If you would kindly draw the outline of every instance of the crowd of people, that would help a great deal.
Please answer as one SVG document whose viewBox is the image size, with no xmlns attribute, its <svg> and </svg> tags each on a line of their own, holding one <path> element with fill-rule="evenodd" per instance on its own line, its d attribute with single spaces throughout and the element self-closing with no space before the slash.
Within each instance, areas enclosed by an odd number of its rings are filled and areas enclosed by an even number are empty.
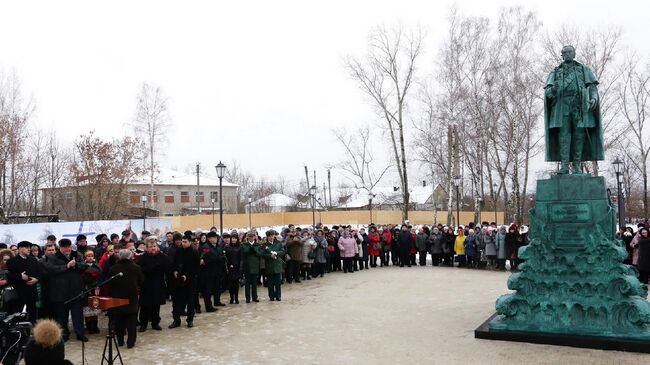
<svg viewBox="0 0 650 365">
<path fill-rule="evenodd" d="M 270 229 L 262 236 L 254 230 L 245 232 L 233 231 L 219 235 L 215 226 L 208 232 L 168 232 L 160 238 L 144 230 L 139 237 L 131 229 L 118 234 L 96 236 L 96 245 L 90 246 L 85 235 L 78 235 L 74 241 L 49 236 L 44 247 L 24 241 L 10 247 L 0 243 L 0 283 L 2 312 L 18 313 L 25 308 L 33 324 L 39 319 L 54 319 L 62 329 L 62 341 L 70 339 L 68 323 L 71 318 L 74 335 L 79 341 L 88 341 L 87 335 L 99 334 L 98 317 L 102 311 L 88 306 L 88 296 L 97 295 L 128 299 L 130 304 L 108 310 L 109 320 L 115 331 L 118 345 L 133 348 L 138 332 L 162 330 L 160 311 L 162 305 L 171 300 L 172 321 L 168 326 L 169 330 L 181 326 L 183 316 L 187 327 L 193 327 L 195 314 L 203 312 L 210 313 L 225 305 L 222 301 L 223 292 L 228 292 L 229 304 L 238 306 L 242 287 L 245 303 L 259 303 L 261 295 L 260 288 L 266 286 L 269 301 L 282 301 L 282 285 L 320 278 L 332 272 L 352 273 L 362 270 L 392 266 L 406 267 L 427 265 L 490 270 L 519 270 L 518 249 L 529 242 L 527 227 L 483 222 L 454 228 L 440 224 L 431 226 L 391 225 L 372 225 L 357 230 L 349 226 L 321 226 L 302 228 L 291 225 L 278 231 Z M 645 227 L 641 224 L 637 233 L 631 228 L 619 233 L 629 253 L 627 262 L 638 267 L 641 280 L 646 284 L 650 273 L 650 238 Z M 85 290 L 90 292 L 86 296 L 70 301 Z"/>
</svg>

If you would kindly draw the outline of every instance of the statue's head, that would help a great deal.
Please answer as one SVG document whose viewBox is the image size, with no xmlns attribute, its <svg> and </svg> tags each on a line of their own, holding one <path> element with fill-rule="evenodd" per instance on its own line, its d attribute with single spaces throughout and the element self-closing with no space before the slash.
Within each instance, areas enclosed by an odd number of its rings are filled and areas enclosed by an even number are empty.
<svg viewBox="0 0 650 365">
<path fill-rule="evenodd" d="M 561 53 L 562 58 L 565 62 L 569 62 L 574 60 L 575 58 L 575 48 L 571 45 L 566 45 L 562 48 Z"/>
</svg>

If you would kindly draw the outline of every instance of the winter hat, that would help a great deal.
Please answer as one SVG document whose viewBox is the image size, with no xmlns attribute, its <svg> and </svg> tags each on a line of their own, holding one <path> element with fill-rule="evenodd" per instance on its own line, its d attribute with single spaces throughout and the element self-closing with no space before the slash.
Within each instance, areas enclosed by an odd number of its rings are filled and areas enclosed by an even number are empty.
<svg viewBox="0 0 650 365">
<path fill-rule="evenodd" d="M 209 238 L 218 237 L 218 236 L 217 232 L 213 231 L 211 231 L 207 233 L 207 238 Z"/>
<path fill-rule="evenodd" d="M 26 241 L 22 241 L 17 244 L 18 249 L 19 248 L 24 247 L 31 248 L 32 244 L 31 242 Z"/>
</svg>

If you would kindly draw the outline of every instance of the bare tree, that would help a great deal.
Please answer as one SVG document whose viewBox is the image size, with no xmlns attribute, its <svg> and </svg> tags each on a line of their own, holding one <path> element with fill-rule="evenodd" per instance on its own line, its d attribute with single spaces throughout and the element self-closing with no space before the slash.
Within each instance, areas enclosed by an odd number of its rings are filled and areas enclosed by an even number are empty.
<svg viewBox="0 0 650 365">
<path fill-rule="evenodd" d="M 114 219 L 120 218 L 127 213 L 126 210 L 128 206 L 127 187 L 134 179 L 145 171 L 143 153 L 140 147 L 140 140 L 129 137 L 109 141 L 101 139 L 92 133 L 80 136 L 75 142 L 73 160 L 69 167 L 69 181 L 67 185 L 73 187 L 72 197 L 62 199 L 61 209 L 66 213 L 67 218 L 89 220 Z"/>
<path fill-rule="evenodd" d="M 369 97 L 377 112 L 381 117 L 388 132 L 396 168 L 400 180 L 403 205 L 402 215 L 404 220 L 408 219 L 409 194 L 405 135 L 404 131 L 407 107 L 411 97 L 411 87 L 416 80 L 417 64 L 422 51 L 423 32 L 419 31 L 407 31 L 401 26 L 396 26 L 389 30 L 382 26 L 378 26 L 370 33 L 368 53 L 364 60 L 352 57 L 347 57 L 346 66 L 351 76 L 357 83 L 360 89 Z"/>
<path fill-rule="evenodd" d="M 167 140 L 167 134 L 171 127 L 171 121 L 168 109 L 168 98 L 165 96 L 160 87 L 144 82 L 141 86 L 137 101 L 135 117 L 132 124 L 137 137 L 141 139 L 147 152 L 148 166 L 147 170 L 150 176 L 150 196 L 149 200 L 153 208 L 155 208 L 154 193 L 154 184 L 155 174 L 158 166 L 156 162 L 159 154 L 164 151 L 161 147 L 163 143 Z"/>
<path fill-rule="evenodd" d="M 650 70 L 648 66 L 640 66 L 636 55 L 632 54 L 627 57 L 621 69 L 621 78 L 617 88 L 618 107 L 627 127 L 623 137 L 625 145 L 629 147 L 623 149 L 628 156 L 628 160 L 641 175 L 643 184 L 643 211 L 644 217 L 648 217 L 648 158 L 650 154 L 650 132 L 645 124 L 650 112 Z"/>
<path fill-rule="evenodd" d="M 62 146 L 59 141 L 54 130 L 53 130 L 47 135 L 45 157 L 48 161 L 44 164 L 45 168 L 45 178 L 46 182 L 45 186 L 50 190 L 49 202 L 43 202 L 43 207 L 49 206 L 50 213 L 55 213 L 55 201 L 61 197 L 57 195 L 58 193 L 65 183 L 65 175 L 69 168 L 68 166 L 70 162 L 70 151 Z"/>
<path fill-rule="evenodd" d="M 376 187 L 392 165 L 389 164 L 382 168 L 376 168 L 373 150 L 371 147 L 372 142 L 372 129 L 368 126 L 361 126 L 351 133 L 344 129 L 332 130 L 333 134 L 340 143 L 344 150 L 347 158 L 334 166 L 342 170 L 345 177 L 357 188 L 361 188 L 370 193 Z"/>
</svg>

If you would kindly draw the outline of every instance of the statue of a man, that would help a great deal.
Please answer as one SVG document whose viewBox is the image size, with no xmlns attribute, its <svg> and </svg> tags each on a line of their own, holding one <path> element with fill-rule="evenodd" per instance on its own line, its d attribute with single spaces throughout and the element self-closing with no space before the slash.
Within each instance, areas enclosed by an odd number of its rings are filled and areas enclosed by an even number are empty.
<svg viewBox="0 0 650 365">
<path fill-rule="evenodd" d="M 573 174 L 581 174 L 581 161 L 604 160 L 602 127 L 597 86 L 598 82 L 592 71 L 587 67 L 575 61 L 575 50 L 573 46 L 568 45 L 563 47 L 561 54 L 564 61 L 549 74 L 545 87 L 545 108 L 544 112 L 546 133 L 546 161 L 561 161 L 561 167 L 557 174 L 569 174 L 569 163 L 573 162 Z"/>
</svg>

